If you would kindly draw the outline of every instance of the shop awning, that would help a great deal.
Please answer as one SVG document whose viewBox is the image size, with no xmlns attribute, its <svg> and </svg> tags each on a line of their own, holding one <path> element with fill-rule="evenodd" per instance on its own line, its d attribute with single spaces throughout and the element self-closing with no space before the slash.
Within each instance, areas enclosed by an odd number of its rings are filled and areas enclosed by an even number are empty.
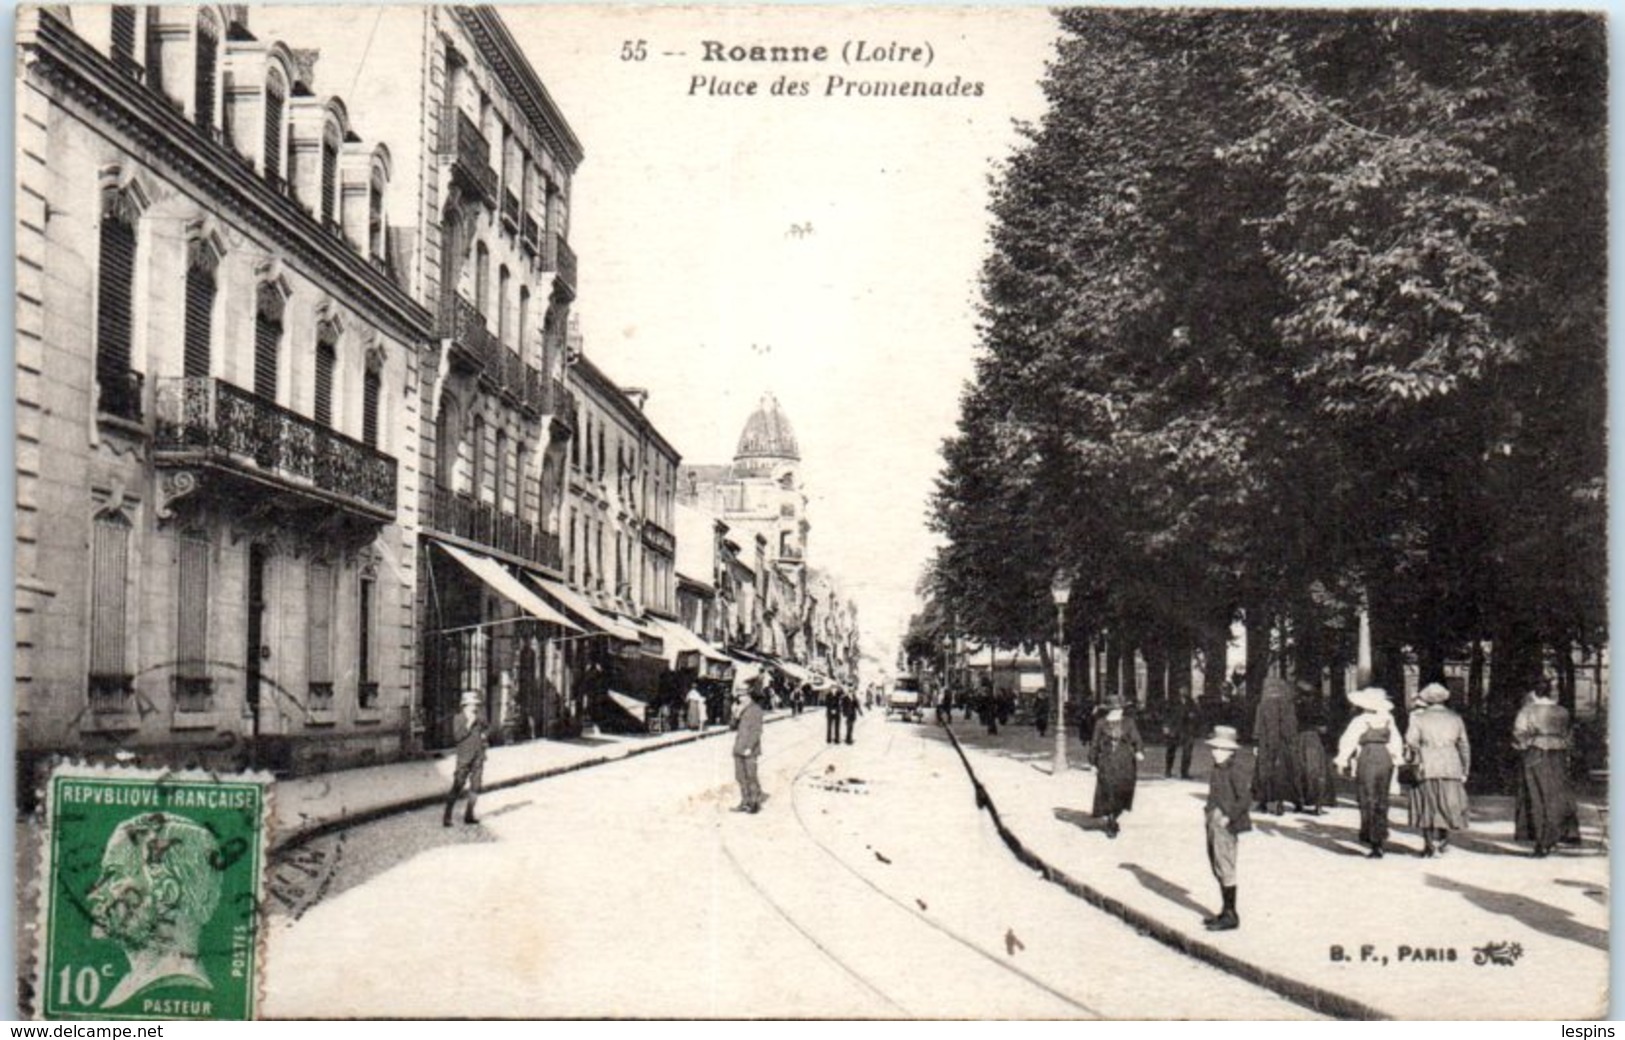
<svg viewBox="0 0 1625 1040">
<path fill-rule="evenodd" d="M 732 663 L 732 659 L 701 638 L 683 625 L 660 618 L 651 618 L 653 625 L 659 629 L 665 638 L 668 659 L 675 660 L 678 653 L 685 651 L 694 651 L 709 660 L 724 663 Z"/>
<path fill-rule="evenodd" d="M 580 627 L 549 605 L 494 559 L 464 550 L 442 542 L 435 542 L 441 549 L 491 589 L 537 619 L 575 631 L 583 631 Z"/>
<path fill-rule="evenodd" d="M 637 643 L 642 641 L 638 631 L 625 625 L 600 611 L 583 596 L 564 584 L 545 578 L 530 572 L 525 572 L 530 581 L 586 625 L 623 641 Z"/>
<path fill-rule="evenodd" d="M 800 682 L 811 683 L 813 679 L 813 673 L 801 665 L 790 661 L 778 661 L 777 667 L 791 677 Z"/>
<path fill-rule="evenodd" d="M 645 702 L 629 695 L 613 690 L 606 690 L 608 697 L 621 708 L 631 714 L 640 721 L 643 721 L 646 707 Z"/>
</svg>

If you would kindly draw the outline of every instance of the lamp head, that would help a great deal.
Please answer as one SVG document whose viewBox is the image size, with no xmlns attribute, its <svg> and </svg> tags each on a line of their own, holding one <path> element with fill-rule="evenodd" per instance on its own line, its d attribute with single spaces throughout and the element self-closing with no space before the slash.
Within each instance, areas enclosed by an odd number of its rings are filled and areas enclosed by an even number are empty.
<svg viewBox="0 0 1625 1040">
<path fill-rule="evenodd" d="M 1051 584 L 1051 590 L 1052 599 L 1056 606 L 1063 607 L 1069 602 L 1072 586 L 1073 577 L 1070 570 L 1063 568 L 1056 571 Z"/>
</svg>

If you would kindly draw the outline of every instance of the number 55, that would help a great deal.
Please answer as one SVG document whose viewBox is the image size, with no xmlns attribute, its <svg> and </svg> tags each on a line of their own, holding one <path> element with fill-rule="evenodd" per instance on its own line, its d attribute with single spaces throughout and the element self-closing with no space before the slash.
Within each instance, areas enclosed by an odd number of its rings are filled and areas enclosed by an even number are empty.
<svg viewBox="0 0 1625 1040">
<path fill-rule="evenodd" d="M 640 39 L 635 41 L 624 41 L 621 53 L 621 61 L 644 61 L 647 55 L 646 48 L 646 41 Z"/>
</svg>

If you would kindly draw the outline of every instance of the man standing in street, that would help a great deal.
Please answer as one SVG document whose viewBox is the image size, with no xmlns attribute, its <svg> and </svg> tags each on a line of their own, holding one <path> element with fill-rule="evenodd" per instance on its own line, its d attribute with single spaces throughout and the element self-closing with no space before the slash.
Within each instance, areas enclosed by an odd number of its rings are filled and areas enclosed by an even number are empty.
<svg viewBox="0 0 1625 1040">
<path fill-rule="evenodd" d="M 737 722 L 736 738 L 733 750 L 736 777 L 740 790 L 741 801 L 732 811 L 754 813 L 759 811 L 762 798 L 758 770 L 763 722 L 763 710 L 758 700 L 758 688 L 754 685 L 739 693 L 735 707 Z"/>
<path fill-rule="evenodd" d="M 842 702 L 845 696 L 844 690 L 838 687 L 833 687 L 824 694 L 826 713 L 826 744 L 836 744 L 840 742 L 840 726 Z"/>
<path fill-rule="evenodd" d="M 1241 752 L 1236 730 L 1227 726 L 1217 726 L 1206 743 L 1211 749 L 1214 762 L 1205 809 L 1207 848 L 1211 868 L 1221 887 L 1223 906 L 1220 913 L 1204 919 L 1204 926 L 1211 931 L 1234 930 L 1240 926 L 1236 908 L 1237 892 L 1237 851 L 1239 834 L 1251 829 L 1249 810 L 1252 799 L 1253 768 L 1251 756 Z"/>
<path fill-rule="evenodd" d="M 453 783 L 443 812 L 443 827 L 451 827 L 454 807 L 466 788 L 468 799 L 463 819 L 466 824 L 476 824 L 475 805 L 481 788 L 487 745 L 487 723 L 481 710 L 481 694 L 474 690 L 467 690 L 461 696 L 461 709 L 453 721 L 453 734 L 456 746 L 456 757 Z"/>
<path fill-rule="evenodd" d="M 856 716 L 862 711 L 855 693 L 845 693 L 841 700 L 841 713 L 845 721 L 845 743 L 853 744 L 853 731 Z"/>
</svg>

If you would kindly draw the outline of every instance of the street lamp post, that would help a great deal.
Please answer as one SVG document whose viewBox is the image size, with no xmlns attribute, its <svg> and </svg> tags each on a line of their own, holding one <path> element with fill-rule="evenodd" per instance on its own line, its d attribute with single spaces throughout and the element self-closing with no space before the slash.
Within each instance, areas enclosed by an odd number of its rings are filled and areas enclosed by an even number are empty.
<svg viewBox="0 0 1625 1040">
<path fill-rule="evenodd" d="M 1054 665 L 1056 677 L 1055 703 L 1052 717 L 1055 733 L 1055 742 L 1052 772 L 1055 777 L 1063 777 L 1068 768 L 1067 755 L 1067 724 L 1065 713 L 1068 663 L 1066 655 L 1065 612 L 1071 595 L 1072 574 L 1064 568 L 1057 570 L 1052 581 L 1051 592 L 1057 615 L 1056 646 Z"/>
</svg>

